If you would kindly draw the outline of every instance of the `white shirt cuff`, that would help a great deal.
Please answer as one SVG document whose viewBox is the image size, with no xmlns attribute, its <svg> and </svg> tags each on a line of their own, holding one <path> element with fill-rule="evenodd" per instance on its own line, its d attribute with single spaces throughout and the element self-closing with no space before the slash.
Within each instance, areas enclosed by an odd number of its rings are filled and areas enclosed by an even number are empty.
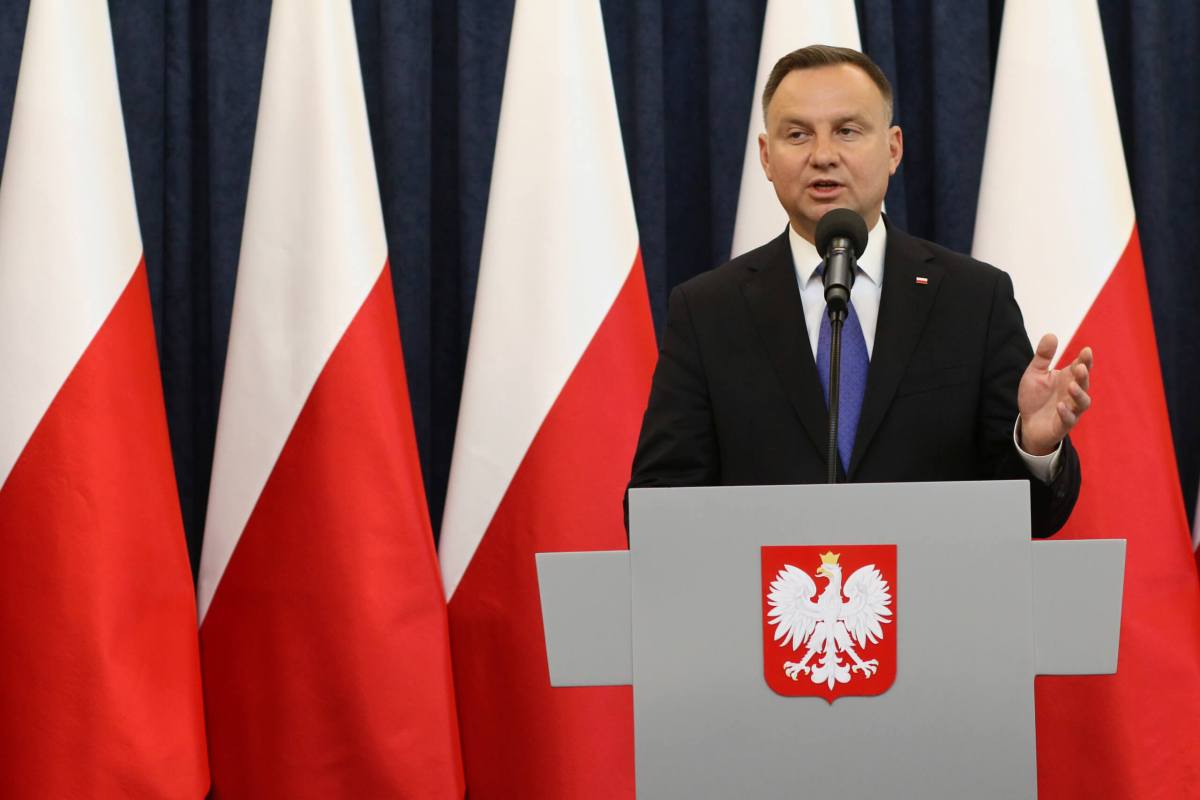
<svg viewBox="0 0 1200 800">
<path fill-rule="evenodd" d="M 1018 434 L 1020 422 L 1019 414 L 1013 428 L 1013 442 L 1021 458 L 1033 476 L 1039 479 L 1044 484 L 1050 484 L 1059 472 L 1062 448 L 1062 443 L 1050 454 L 1038 456 L 1027 453 L 1021 446 L 1018 439 Z"/>
</svg>

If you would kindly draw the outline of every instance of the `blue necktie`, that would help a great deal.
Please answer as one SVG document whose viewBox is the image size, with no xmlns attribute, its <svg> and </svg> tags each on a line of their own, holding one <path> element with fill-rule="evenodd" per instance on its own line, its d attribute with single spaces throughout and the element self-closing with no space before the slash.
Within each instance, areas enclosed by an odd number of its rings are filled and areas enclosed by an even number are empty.
<svg viewBox="0 0 1200 800">
<path fill-rule="evenodd" d="M 839 400 L 838 449 L 843 469 L 848 470 L 860 416 L 866 386 L 869 361 L 865 340 L 858 316 L 851 301 L 847 319 L 843 325 L 841 343 Z M 829 402 L 831 327 L 827 312 L 823 310 L 817 350 L 817 367 L 827 406 Z"/>
</svg>

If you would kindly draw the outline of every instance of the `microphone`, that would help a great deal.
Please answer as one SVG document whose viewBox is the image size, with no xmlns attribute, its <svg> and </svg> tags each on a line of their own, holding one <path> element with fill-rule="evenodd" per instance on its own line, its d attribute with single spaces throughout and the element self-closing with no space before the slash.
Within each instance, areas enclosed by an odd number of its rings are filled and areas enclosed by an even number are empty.
<svg viewBox="0 0 1200 800">
<path fill-rule="evenodd" d="M 829 433 L 827 451 L 827 479 L 830 484 L 837 483 L 840 374 L 841 370 L 840 348 L 842 328 L 847 317 L 857 258 L 864 252 L 868 239 L 868 233 L 863 218 L 855 211 L 845 208 L 837 208 L 826 213 L 818 223 L 815 233 L 815 245 L 824 258 L 824 292 L 830 324 L 829 379 L 828 385 Z"/>
<path fill-rule="evenodd" d="M 815 233 L 815 242 L 818 252 L 825 258 L 824 293 L 830 314 L 846 312 L 854 279 L 857 260 L 864 251 L 868 240 L 868 233 L 863 218 L 856 212 L 847 208 L 837 208 L 826 213 L 818 223 Z"/>
</svg>

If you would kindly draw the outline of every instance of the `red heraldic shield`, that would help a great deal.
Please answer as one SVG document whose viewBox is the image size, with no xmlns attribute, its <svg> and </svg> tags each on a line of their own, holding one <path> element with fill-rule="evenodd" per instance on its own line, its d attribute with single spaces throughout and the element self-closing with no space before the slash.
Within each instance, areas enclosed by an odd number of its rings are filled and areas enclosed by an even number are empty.
<svg viewBox="0 0 1200 800">
<path fill-rule="evenodd" d="M 762 582 L 764 666 L 765 681 L 776 693 L 787 696 L 817 696 L 831 703 L 839 697 L 879 695 L 894 683 L 896 668 L 897 549 L 895 545 L 829 545 L 825 546 L 762 546 Z"/>
</svg>

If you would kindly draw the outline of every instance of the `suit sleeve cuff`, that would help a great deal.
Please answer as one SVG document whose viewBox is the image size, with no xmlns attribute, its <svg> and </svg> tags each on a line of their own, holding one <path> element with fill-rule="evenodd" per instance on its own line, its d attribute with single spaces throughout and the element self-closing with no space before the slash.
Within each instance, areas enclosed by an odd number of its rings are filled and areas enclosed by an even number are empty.
<svg viewBox="0 0 1200 800">
<path fill-rule="evenodd" d="M 1022 460 L 1032 475 L 1038 479 L 1044 484 L 1050 484 L 1058 474 L 1060 470 L 1061 455 L 1063 447 L 1061 441 L 1055 451 L 1049 454 L 1040 456 L 1030 454 L 1023 450 L 1019 442 L 1018 435 L 1020 420 L 1019 414 L 1013 428 L 1013 444 Z"/>
</svg>

